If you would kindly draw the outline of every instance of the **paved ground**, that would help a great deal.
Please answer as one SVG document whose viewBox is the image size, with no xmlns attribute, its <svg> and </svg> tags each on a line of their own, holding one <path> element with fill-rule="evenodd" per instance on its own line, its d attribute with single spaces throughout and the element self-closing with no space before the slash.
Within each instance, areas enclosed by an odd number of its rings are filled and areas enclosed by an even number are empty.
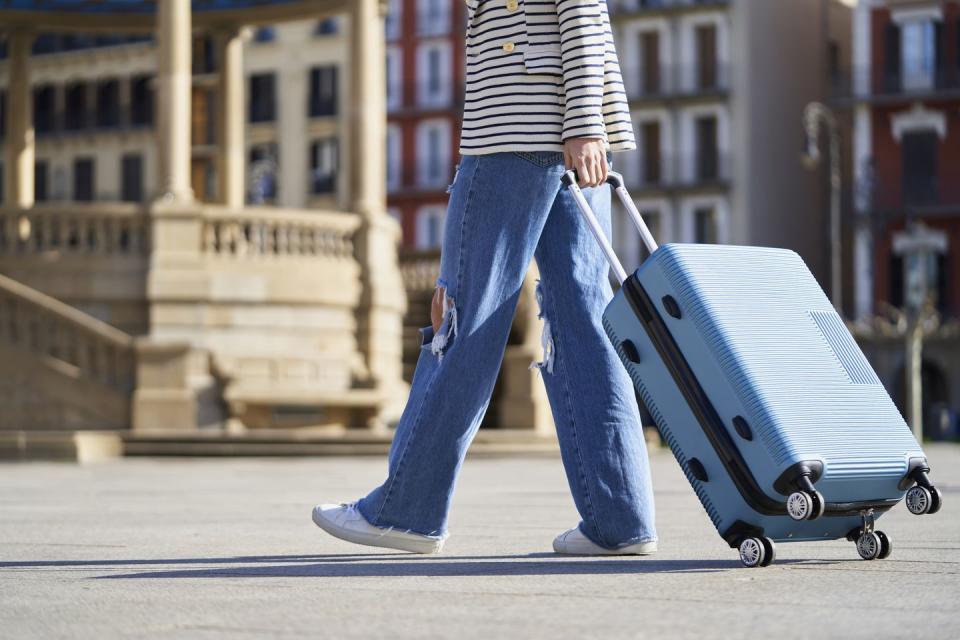
<svg viewBox="0 0 960 640">
<path fill-rule="evenodd" d="M 109 637 L 246 638 L 250 637 L 417 638 L 676 638 L 735 637 L 960 638 L 960 447 L 941 446 L 930 449 L 938 483 L 945 491 L 945 508 L 934 517 L 913 517 L 901 505 L 881 522 L 896 544 L 892 558 L 868 563 L 858 559 L 852 544 L 844 542 L 780 545 L 778 565 L 767 569 L 741 569 L 735 553 L 720 541 L 668 452 L 654 455 L 662 553 L 646 560 L 566 559 L 547 553 L 553 535 L 576 522 L 558 458 L 469 459 L 459 487 L 447 551 L 440 557 L 378 554 L 326 537 L 310 523 L 309 510 L 315 501 L 352 498 L 380 479 L 386 467 L 382 459 L 218 460 L 124 460 L 96 466 L 25 464 L 0 466 L 0 636 L 8 638 Z"/>
</svg>

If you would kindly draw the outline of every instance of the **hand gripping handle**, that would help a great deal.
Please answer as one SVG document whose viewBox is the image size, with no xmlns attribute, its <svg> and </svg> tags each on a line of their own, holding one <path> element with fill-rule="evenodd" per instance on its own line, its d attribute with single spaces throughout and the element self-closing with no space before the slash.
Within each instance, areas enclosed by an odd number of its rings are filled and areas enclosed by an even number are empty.
<svg viewBox="0 0 960 640">
<path fill-rule="evenodd" d="M 619 282 L 623 283 L 626 279 L 627 275 L 609 240 L 605 235 L 594 213 L 590 207 L 578 184 L 578 178 L 576 170 L 568 170 L 561 179 L 563 184 L 572 194 L 590 229 L 604 253 Z M 610 171 L 606 182 L 611 185 L 640 233 L 642 241 L 651 254 L 659 247 L 625 187 L 622 174 Z"/>
</svg>

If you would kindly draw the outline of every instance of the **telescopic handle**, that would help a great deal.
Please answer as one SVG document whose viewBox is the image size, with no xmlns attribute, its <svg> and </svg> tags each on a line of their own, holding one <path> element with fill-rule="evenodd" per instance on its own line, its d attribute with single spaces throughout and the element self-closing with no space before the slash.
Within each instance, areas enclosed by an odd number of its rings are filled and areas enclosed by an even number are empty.
<svg viewBox="0 0 960 640">
<path fill-rule="evenodd" d="M 572 194 L 590 229 L 604 253 L 619 282 L 623 283 L 626 279 L 627 275 L 609 240 L 605 235 L 595 215 L 580 188 L 578 182 L 577 170 L 573 169 L 567 171 L 562 178 L 562 182 Z M 642 241 L 651 254 L 658 249 L 658 245 L 625 187 L 622 175 L 611 171 L 608 175 L 606 182 L 611 185 L 640 233 Z"/>
</svg>

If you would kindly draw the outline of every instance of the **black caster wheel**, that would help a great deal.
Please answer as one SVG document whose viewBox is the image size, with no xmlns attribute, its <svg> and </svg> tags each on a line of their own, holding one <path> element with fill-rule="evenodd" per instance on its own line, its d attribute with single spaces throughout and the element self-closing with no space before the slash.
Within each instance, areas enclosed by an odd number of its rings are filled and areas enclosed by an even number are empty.
<svg viewBox="0 0 960 640">
<path fill-rule="evenodd" d="M 935 487 L 931 487 L 929 490 L 931 494 L 931 505 L 927 513 L 929 514 L 933 514 L 937 513 L 940 509 L 942 505 L 942 493 L 939 489 Z"/>
<path fill-rule="evenodd" d="M 857 540 L 856 545 L 858 553 L 863 560 L 874 560 L 880 557 L 882 544 L 880 537 L 876 532 L 869 532 L 861 535 Z"/>
<path fill-rule="evenodd" d="M 884 559 L 890 556 L 892 552 L 892 543 L 889 537 L 883 531 L 874 531 L 880 542 L 880 552 L 876 559 Z"/>
<path fill-rule="evenodd" d="M 786 504 L 787 513 L 794 521 L 801 521 L 809 519 L 815 511 L 814 500 L 810 494 L 802 491 L 797 491 L 788 496 Z"/>
<path fill-rule="evenodd" d="M 823 516 L 826 504 L 823 494 L 816 490 L 812 495 L 812 498 L 814 507 L 809 519 L 814 520 L 818 519 Z"/>
<path fill-rule="evenodd" d="M 764 544 L 761 538 L 753 537 L 749 537 L 742 540 L 739 546 L 739 553 L 742 564 L 746 567 L 753 567 L 762 566 L 766 558 L 766 552 Z"/>
<path fill-rule="evenodd" d="M 765 558 L 761 561 L 760 566 L 765 567 L 769 566 L 775 562 L 776 558 L 776 549 L 774 541 L 767 537 L 760 538 L 763 545 L 765 554 Z"/>
<path fill-rule="evenodd" d="M 921 515 L 929 513 L 933 504 L 932 492 L 925 487 L 919 485 L 915 485 L 906 492 L 905 500 L 908 510 L 915 515 Z"/>
</svg>

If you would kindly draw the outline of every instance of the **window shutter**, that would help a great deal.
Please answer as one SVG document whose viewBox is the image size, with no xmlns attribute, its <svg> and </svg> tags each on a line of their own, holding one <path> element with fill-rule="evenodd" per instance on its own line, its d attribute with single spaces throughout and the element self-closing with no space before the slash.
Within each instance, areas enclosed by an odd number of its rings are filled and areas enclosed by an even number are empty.
<svg viewBox="0 0 960 640">
<path fill-rule="evenodd" d="M 934 22 L 934 61 L 935 77 L 934 81 L 936 87 L 942 87 L 945 80 L 946 70 L 946 51 L 944 50 L 943 23 L 938 20 Z"/>
<path fill-rule="evenodd" d="M 884 70 L 884 76 L 882 86 L 884 90 L 891 91 L 899 90 L 900 81 L 901 32 L 898 25 L 891 23 L 885 27 Z"/>
</svg>

